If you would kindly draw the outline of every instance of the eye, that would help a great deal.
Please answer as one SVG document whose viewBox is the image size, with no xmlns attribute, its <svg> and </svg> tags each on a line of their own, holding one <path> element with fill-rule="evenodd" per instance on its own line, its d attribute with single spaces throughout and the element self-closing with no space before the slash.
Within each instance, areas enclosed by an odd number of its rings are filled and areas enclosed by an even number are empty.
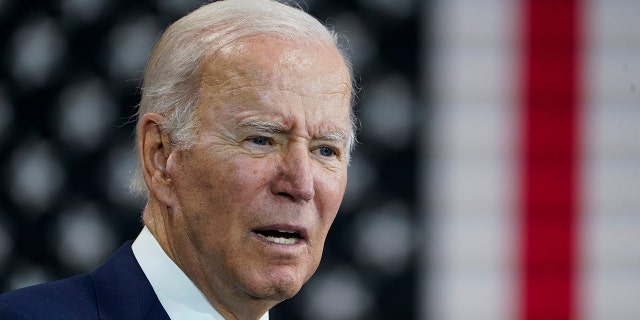
<svg viewBox="0 0 640 320">
<path fill-rule="evenodd" d="M 271 139 L 270 139 L 266 137 L 256 136 L 258 137 L 252 137 L 247 140 L 251 142 L 252 143 L 258 145 L 266 146 L 267 145 L 271 145 Z"/>
<path fill-rule="evenodd" d="M 323 147 L 319 147 L 317 150 L 320 155 L 326 157 L 331 157 L 337 155 L 337 153 L 333 148 L 324 146 Z"/>
</svg>

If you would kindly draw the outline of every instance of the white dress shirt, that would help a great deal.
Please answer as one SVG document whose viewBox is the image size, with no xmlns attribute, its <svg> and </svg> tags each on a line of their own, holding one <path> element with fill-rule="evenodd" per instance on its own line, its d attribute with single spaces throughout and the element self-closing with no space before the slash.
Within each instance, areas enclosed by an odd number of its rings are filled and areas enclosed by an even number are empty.
<svg viewBox="0 0 640 320">
<path fill-rule="evenodd" d="M 134 255 L 151 285 L 164 309 L 172 320 L 186 319 L 201 320 L 225 320 L 218 311 L 212 306 L 204 295 L 184 273 L 166 254 L 148 228 L 144 227 L 132 245 Z M 269 320 L 268 311 L 259 320 Z"/>
</svg>

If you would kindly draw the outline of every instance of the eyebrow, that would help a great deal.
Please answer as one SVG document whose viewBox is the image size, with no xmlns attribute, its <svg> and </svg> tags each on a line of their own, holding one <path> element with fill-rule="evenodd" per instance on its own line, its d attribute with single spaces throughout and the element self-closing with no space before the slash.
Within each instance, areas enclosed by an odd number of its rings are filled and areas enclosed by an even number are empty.
<svg viewBox="0 0 640 320">
<path fill-rule="evenodd" d="M 253 120 L 245 121 L 238 126 L 241 128 L 251 128 L 261 132 L 274 133 L 285 133 L 289 131 L 288 129 L 283 126 L 269 121 L 259 120 Z"/>
<path fill-rule="evenodd" d="M 346 143 L 348 139 L 346 134 L 342 132 L 331 132 L 318 137 L 316 138 L 319 140 L 330 141 L 332 142 L 344 144 L 346 145 Z"/>
<path fill-rule="evenodd" d="M 256 130 L 260 132 L 272 133 L 276 134 L 289 133 L 291 130 L 287 128 L 282 125 L 269 121 L 253 119 L 242 123 L 238 126 L 241 128 L 251 128 Z M 330 132 L 317 137 L 312 137 L 317 140 L 329 141 L 337 143 L 341 143 L 346 144 L 348 140 L 348 137 L 346 133 L 338 131 Z"/>
</svg>

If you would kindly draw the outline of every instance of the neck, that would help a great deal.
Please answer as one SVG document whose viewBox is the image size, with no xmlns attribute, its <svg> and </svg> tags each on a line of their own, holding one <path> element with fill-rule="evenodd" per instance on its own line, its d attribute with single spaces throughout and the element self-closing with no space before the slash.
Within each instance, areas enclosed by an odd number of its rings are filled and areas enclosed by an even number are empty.
<svg viewBox="0 0 640 320">
<path fill-rule="evenodd" d="M 227 283 L 202 267 L 198 256 L 188 244 L 188 240 L 184 232 L 176 230 L 173 219 L 176 219 L 175 214 L 170 208 L 163 206 L 158 202 L 150 199 L 143 212 L 143 222 L 152 234 L 168 257 L 179 267 L 204 295 L 211 304 L 225 319 L 246 320 L 257 320 L 280 301 L 273 301 L 255 298 L 241 291 L 231 283 Z"/>
</svg>

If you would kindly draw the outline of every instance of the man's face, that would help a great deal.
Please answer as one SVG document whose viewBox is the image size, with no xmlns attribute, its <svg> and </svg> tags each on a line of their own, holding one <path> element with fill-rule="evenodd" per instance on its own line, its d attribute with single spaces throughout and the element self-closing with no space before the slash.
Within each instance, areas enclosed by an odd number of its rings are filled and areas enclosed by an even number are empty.
<svg viewBox="0 0 640 320">
<path fill-rule="evenodd" d="M 302 45 L 267 37 L 255 37 L 215 55 L 203 72 L 200 88 L 201 95 L 197 106 L 198 124 L 196 145 L 187 151 L 174 151 L 166 166 L 174 187 L 176 203 L 170 214 L 169 236 L 178 263 L 206 294 L 254 298 L 278 301 L 294 296 L 315 271 L 320 261 L 326 235 L 336 215 L 346 187 L 347 176 L 348 140 L 350 132 L 350 80 L 347 69 L 336 49 L 313 45 Z"/>
</svg>

